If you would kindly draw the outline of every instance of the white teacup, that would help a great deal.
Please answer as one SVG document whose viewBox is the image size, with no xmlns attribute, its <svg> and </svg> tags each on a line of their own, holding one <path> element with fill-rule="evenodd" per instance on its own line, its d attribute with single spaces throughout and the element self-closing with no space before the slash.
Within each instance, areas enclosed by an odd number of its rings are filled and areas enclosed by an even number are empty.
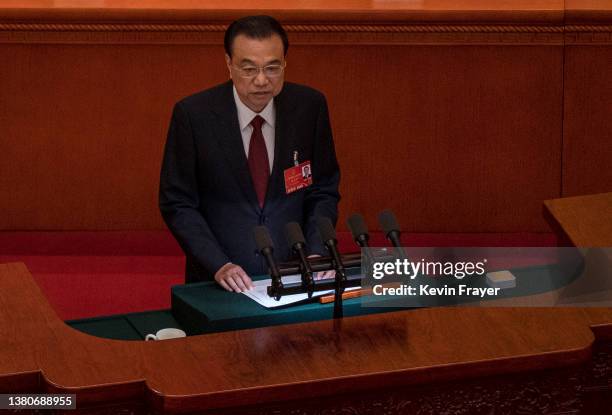
<svg viewBox="0 0 612 415">
<path fill-rule="evenodd" d="M 145 338 L 146 341 L 153 340 L 163 340 L 177 338 L 186 337 L 186 333 L 182 330 L 175 328 L 167 328 L 159 330 L 156 334 L 147 334 Z"/>
</svg>

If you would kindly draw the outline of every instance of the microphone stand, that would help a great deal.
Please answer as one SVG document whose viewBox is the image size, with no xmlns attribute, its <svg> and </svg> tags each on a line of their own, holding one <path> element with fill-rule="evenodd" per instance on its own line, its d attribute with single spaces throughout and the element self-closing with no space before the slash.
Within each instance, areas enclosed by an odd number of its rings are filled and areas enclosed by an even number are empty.
<svg viewBox="0 0 612 415">
<path fill-rule="evenodd" d="M 313 294 L 315 285 L 313 278 L 313 271 L 308 260 L 305 255 L 303 250 L 299 249 L 301 250 L 296 250 L 299 256 L 300 260 L 299 269 L 300 267 L 300 273 L 302 277 L 302 285 L 307 289 L 308 298 L 311 298 Z"/>
<path fill-rule="evenodd" d="M 345 269 L 341 258 L 336 249 L 330 249 L 332 256 L 332 263 L 335 270 L 334 293 L 334 308 L 333 315 L 334 319 L 341 318 L 343 317 L 343 302 L 342 295 L 345 289 L 346 277 Z"/>
<path fill-rule="evenodd" d="M 333 258 L 329 256 L 309 258 L 308 261 L 313 272 L 325 271 L 334 269 L 334 265 Z M 358 252 L 339 255 L 345 268 L 362 268 L 362 254 Z M 280 276 L 294 275 L 301 272 L 300 264 L 295 261 L 291 261 L 278 264 L 277 269 Z M 279 291 L 281 295 L 285 295 L 306 293 L 304 284 L 301 282 L 296 283 L 283 283 Z M 346 275 L 345 288 L 360 286 L 362 276 L 354 276 Z M 335 281 L 328 281 L 326 282 L 315 282 L 315 291 L 328 290 L 334 289 L 335 285 Z M 377 256 L 377 260 L 385 261 L 397 258 L 398 257 L 392 254 L 383 255 Z"/>
<path fill-rule="evenodd" d="M 310 262 L 306 257 L 303 249 L 304 239 L 300 226 L 294 222 L 288 223 L 286 227 L 288 241 L 294 252 L 298 254 L 299 262 L 284 264 L 283 268 L 276 266 L 271 255 L 271 248 L 272 243 L 266 231 L 266 238 L 260 238 L 259 246 L 262 254 L 264 254 L 270 265 L 272 283 L 267 289 L 268 295 L 279 300 L 282 295 L 302 294 L 306 293 L 310 299 L 315 290 L 334 290 L 334 303 L 333 316 L 335 320 L 343 317 L 343 294 L 346 288 L 360 286 L 362 277 L 352 278 L 346 275 L 345 263 L 348 267 L 358 266 L 362 268 L 362 257 L 361 253 L 342 255 L 338 252 L 336 235 L 334 227 L 329 218 L 319 217 L 317 221 L 317 226 L 322 239 L 331 256 L 312 258 Z M 373 255 L 369 250 L 369 237 L 366 224 L 361 214 L 354 214 L 347 221 L 355 242 L 361 247 L 364 255 L 367 275 L 374 261 Z M 382 227 L 394 246 L 400 258 L 405 257 L 399 238 L 400 232 L 393 211 L 382 211 L 379 217 Z M 313 271 L 322 271 L 335 269 L 335 277 L 333 282 L 314 283 L 312 276 Z M 301 283 L 282 284 L 281 275 L 293 275 L 299 272 L 301 276 Z"/>
<path fill-rule="evenodd" d="M 272 281 L 270 287 L 268 287 L 268 294 L 272 297 L 279 301 L 282 295 L 283 285 L 279 269 L 273 261 L 269 267 Z"/>
<path fill-rule="evenodd" d="M 306 245 L 305 239 L 300 225 L 296 222 L 290 222 L 285 225 L 285 230 L 287 241 L 292 251 L 299 257 L 299 269 L 302 279 L 302 285 L 307 289 L 308 298 L 311 298 L 314 291 L 313 271 L 307 258 L 305 249 Z"/>
<path fill-rule="evenodd" d="M 282 293 L 283 285 L 280 272 L 273 255 L 273 244 L 268 229 L 264 226 L 258 226 L 254 228 L 254 235 L 256 244 L 259 252 L 264 256 L 269 268 L 272 282 L 270 287 L 268 287 L 268 295 L 275 298 L 278 302 L 280 300 Z"/>
<path fill-rule="evenodd" d="M 270 297 L 275 297 L 281 295 L 303 294 L 308 292 L 307 286 L 302 282 L 294 283 L 283 283 L 275 289 L 271 286 L 268 287 L 267 292 Z M 311 258 L 308 260 L 313 272 L 319 272 L 336 268 L 331 256 Z M 287 262 L 278 265 L 278 271 L 281 276 L 294 275 L 301 272 L 301 264 L 294 262 Z M 352 253 L 350 254 L 341 255 L 341 260 L 344 267 L 361 267 L 361 253 Z M 313 291 L 335 290 L 336 284 L 335 278 L 333 281 L 313 282 Z M 362 275 L 348 276 L 345 274 L 344 288 L 357 287 L 361 285 Z"/>
</svg>

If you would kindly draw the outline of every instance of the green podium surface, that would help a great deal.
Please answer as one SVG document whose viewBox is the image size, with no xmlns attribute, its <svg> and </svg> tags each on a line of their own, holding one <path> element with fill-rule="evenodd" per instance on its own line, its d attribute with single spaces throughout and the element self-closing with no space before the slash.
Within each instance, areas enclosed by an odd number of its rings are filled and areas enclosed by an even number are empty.
<svg viewBox="0 0 612 415">
<path fill-rule="evenodd" d="M 121 340 L 144 340 L 147 334 L 154 334 L 159 330 L 165 328 L 181 328 L 179 324 L 174 318 L 171 310 L 156 310 L 151 311 L 127 314 L 66 321 L 67 324 L 76 329 L 85 333 L 105 338 Z"/>
<path fill-rule="evenodd" d="M 183 329 L 190 335 L 227 331 L 285 324 L 332 319 L 334 303 L 321 304 L 318 299 L 314 299 L 310 302 L 270 309 L 264 307 L 242 294 L 228 292 L 212 281 L 172 287 L 172 310 L 175 317 Z M 401 307 L 362 307 L 362 298 L 352 298 L 343 301 L 343 316 L 347 317 L 393 311 L 405 308 Z M 254 279 L 262 279 L 266 276 Z"/>
<path fill-rule="evenodd" d="M 143 340 L 148 333 L 154 333 L 163 328 L 173 327 L 182 329 L 189 335 L 195 335 L 278 325 L 309 322 L 329 319 L 333 318 L 334 302 L 321 304 L 317 298 L 310 299 L 305 302 L 274 308 L 266 308 L 243 294 L 226 291 L 213 281 L 172 286 L 171 309 L 69 321 L 67 323 L 74 328 L 92 335 L 114 339 L 133 340 Z M 563 265 L 551 264 L 511 269 L 518 282 L 516 287 L 503 290 L 495 300 L 484 299 L 485 304 L 510 306 L 519 304 L 515 300 L 560 289 L 573 281 L 581 269 L 580 262 L 576 262 L 571 259 Z M 370 296 L 358 298 L 344 299 L 343 304 L 343 316 L 348 317 L 389 312 L 412 308 L 449 306 L 479 302 L 480 298 L 434 297 L 395 298 L 388 296 Z M 483 277 L 481 281 L 472 283 L 477 287 L 486 287 Z M 546 302 L 533 302 L 531 306 L 546 305 Z M 267 276 L 259 276 L 255 280 L 267 278 Z M 513 302 L 499 303 L 504 300 Z M 544 301 L 551 302 L 546 297 Z"/>
<path fill-rule="evenodd" d="M 172 290 L 172 311 L 174 316 L 184 330 L 190 335 L 246 329 L 284 324 L 299 323 L 329 319 L 333 317 L 333 303 L 321 304 L 316 298 L 309 302 L 275 308 L 265 308 L 243 294 L 228 292 L 213 282 L 202 282 L 193 284 L 174 286 Z M 544 293 L 564 287 L 576 278 L 581 268 L 580 262 L 570 258 L 563 266 L 559 264 L 551 264 L 511 269 L 519 282 L 516 287 L 502 290 L 495 300 L 510 300 Z M 343 316 L 347 317 L 426 307 L 450 306 L 460 304 L 473 304 L 482 299 L 475 297 L 457 297 L 453 296 L 423 297 L 367 296 L 343 300 Z M 487 288 L 484 277 L 470 283 L 475 287 Z M 439 286 L 445 283 L 432 280 L 431 284 Z M 451 278 L 456 285 L 462 282 Z M 491 297 L 483 300 L 488 303 Z M 543 301 L 538 305 L 546 305 Z M 267 278 L 263 276 L 255 279 Z"/>
</svg>

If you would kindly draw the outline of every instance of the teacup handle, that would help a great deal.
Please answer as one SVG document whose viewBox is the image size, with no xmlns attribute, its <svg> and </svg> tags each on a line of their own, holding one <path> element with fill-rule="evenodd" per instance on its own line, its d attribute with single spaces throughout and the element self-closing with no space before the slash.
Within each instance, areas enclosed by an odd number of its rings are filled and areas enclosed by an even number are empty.
<svg viewBox="0 0 612 415">
<path fill-rule="evenodd" d="M 153 334 L 147 334 L 145 338 L 145 341 L 154 340 L 158 340 L 157 336 Z"/>
</svg>

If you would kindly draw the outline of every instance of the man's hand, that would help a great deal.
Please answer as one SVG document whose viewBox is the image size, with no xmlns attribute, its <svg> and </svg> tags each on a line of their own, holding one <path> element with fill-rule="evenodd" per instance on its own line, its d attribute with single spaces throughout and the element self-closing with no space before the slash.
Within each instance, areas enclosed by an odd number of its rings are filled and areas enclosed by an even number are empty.
<svg viewBox="0 0 612 415">
<path fill-rule="evenodd" d="M 245 271 L 238 265 L 228 262 L 217 271 L 214 277 L 215 281 L 225 289 L 231 292 L 241 292 L 249 290 L 253 288 L 253 284 L 252 281 Z"/>
<path fill-rule="evenodd" d="M 316 280 L 328 279 L 335 278 L 335 271 L 333 270 L 329 270 L 327 271 L 319 272 L 315 272 L 313 275 L 313 279 Z M 322 256 L 317 254 L 313 254 L 306 257 L 309 258 L 315 258 L 320 257 Z"/>
</svg>

